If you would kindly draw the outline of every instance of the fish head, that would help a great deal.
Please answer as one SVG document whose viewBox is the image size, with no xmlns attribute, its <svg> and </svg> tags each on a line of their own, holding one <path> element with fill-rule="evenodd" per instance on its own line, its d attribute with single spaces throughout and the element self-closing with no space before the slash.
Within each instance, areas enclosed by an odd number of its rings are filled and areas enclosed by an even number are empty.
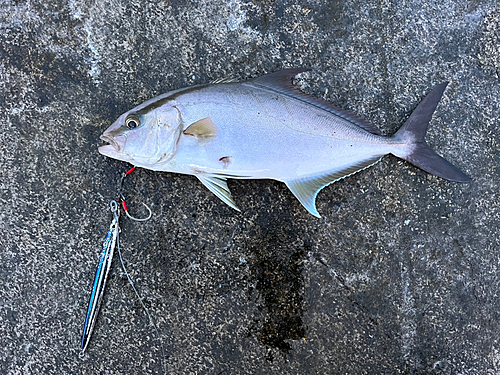
<svg viewBox="0 0 500 375">
<path fill-rule="evenodd" d="M 182 126 L 180 112 L 174 103 L 167 103 L 157 108 L 149 108 L 143 105 L 135 108 L 123 114 L 99 137 L 109 144 L 99 147 L 99 152 L 104 155 L 119 160 L 126 161 L 139 166 L 154 169 L 161 163 L 169 161 L 177 150 L 178 141 L 182 132 Z"/>
</svg>

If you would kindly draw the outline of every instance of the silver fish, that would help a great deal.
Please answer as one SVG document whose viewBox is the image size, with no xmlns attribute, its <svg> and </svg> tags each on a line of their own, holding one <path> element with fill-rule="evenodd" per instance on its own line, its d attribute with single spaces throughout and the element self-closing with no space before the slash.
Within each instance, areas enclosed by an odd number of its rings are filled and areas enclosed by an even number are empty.
<svg viewBox="0 0 500 375">
<path fill-rule="evenodd" d="M 381 136 L 378 128 L 350 112 L 337 108 L 328 102 L 305 94 L 292 85 L 292 77 L 310 69 L 287 69 L 241 83 L 221 83 L 178 89 L 152 99 L 121 115 L 102 135 L 101 140 L 110 143 L 99 148 L 101 154 L 148 169 L 194 175 L 221 200 L 238 210 L 227 186 L 227 179 L 272 179 L 284 182 L 297 198 L 311 214 L 319 217 L 315 204 L 317 194 L 325 186 L 376 164 L 384 155 L 393 154 L 432 174 L 452 181 L 467 182 L 471 178 L 429 148 L 424 139 L 432 115 L 447 85 L 443 83 L 434 88 L 422 101 L 401 128 L 391 137 Z"/>
</svg>

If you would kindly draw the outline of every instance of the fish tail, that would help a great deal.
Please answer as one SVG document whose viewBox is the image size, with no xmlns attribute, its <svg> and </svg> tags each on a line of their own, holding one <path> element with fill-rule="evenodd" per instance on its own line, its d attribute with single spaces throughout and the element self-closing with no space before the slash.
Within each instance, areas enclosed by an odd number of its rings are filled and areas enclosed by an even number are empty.
<svg viewBox="0 0 500 375">
<path fill-rule="evenodd" d="M 462 182 L 468 182 L 472 179 L 459 169 L 440 156 L 427 145 L 425 138 L 429 123 L 448 83 L 448 81 L 437 86 L 424 98 L 413 112 L 408 119 L 392 138 L 398 143 L 404 143 L 407 147 L 402 151 L 394 152 L 395 155 L 432 174 L 451 181 Z"/>
</svg>

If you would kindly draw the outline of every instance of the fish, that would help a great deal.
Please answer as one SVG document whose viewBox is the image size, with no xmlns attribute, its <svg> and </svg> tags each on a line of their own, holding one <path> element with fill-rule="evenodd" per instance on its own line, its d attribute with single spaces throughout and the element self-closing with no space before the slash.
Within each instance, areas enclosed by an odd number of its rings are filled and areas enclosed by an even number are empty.
<svg viewBox="0 0 500 375">
<path fill-rule="evenodd" d="M 196 176 L 208 189 L 229 206 L 238 210 L 227 184 L 227 179 L 271 179 L 283 182 L 306 209 L 314 216 L 320 217 L 316 207 L 316 197 L 324 187 L 374 165 L 385 155 L 392 154 L 431 174 L 454 182 L 469 182 L 471 178 L 439 155 L 426 144 L 425 137 L 431 118 L 449 82 L 440 83 L 427 94 L 396 133 L 389 137 L 382 135 L 378 127 L 347 110 L 342 109 L 327 101 L 304 93 L 293 84 L 293 77 L 310 70 L 306 67 L 282 70 L 242 82 L 225 82 L 181 88 L 153 98 L 122 114 L 100 137 L 106 144 L 97 149 L 103 155 L 155 171 L 164 171 Z"/>
</svg>

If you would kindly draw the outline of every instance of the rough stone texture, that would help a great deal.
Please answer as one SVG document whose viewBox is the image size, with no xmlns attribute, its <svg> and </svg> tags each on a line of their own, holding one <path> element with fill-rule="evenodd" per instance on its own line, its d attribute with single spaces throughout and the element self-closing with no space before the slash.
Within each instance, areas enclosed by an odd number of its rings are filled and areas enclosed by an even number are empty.
<svg viewBox="0 0 500 375">
<path fill-rule="evenodd" d="M 301 89 L 350 109 L 379 125 L 385 134 L 393 134 L 432 86 L 446 80 L 451 82 L 431 124 L 427 142 L 474 178 L 471 184 L 456 184 L 433 177 L 393 157 L 386 157 L 379 165 L 324 189 L 317 201 L 322 220 L 309 216 L 282 183 L 271 181 L 230 181 L 230 186 L 242 212 L 237 214 L 211 194 L 193 177 L 138 170 L 126 181 L 125 191 L 134 214 L 142 214 L 140 202 L 148 203 L 156 213 L 146 224 L 122 220 L 122 248 L 129 271 L 157 324 L 165 348 L 167 373 L 232 374 L 397 374 L 496 374 L 500 372 L 499 240 L 500 236 L 500 132 L 497 125 L 500 106 L 500 8 L 497 1 L 434 0 L 366 1 L 263 0 L 147 1 L 90 0 L 18 1 L 1 0 L 0 5 L 0 317 L 0 373 L 5 374 L 111 374 L 162 373 L 161 345 L 117 261 L 112 269 L 96 329 L 87 352 L 80 356 L 80 336 L 98 252 L 111 219 L 108 204 L 115 196 L 119 175 L 130 166 L 98 155 L 99 135 L 118 115 L 146 99 L 172 89 L 225 77 L 250 78 L 285 67 L 309 66 L 317 69 L 297 80 Z"/>
</svg>

